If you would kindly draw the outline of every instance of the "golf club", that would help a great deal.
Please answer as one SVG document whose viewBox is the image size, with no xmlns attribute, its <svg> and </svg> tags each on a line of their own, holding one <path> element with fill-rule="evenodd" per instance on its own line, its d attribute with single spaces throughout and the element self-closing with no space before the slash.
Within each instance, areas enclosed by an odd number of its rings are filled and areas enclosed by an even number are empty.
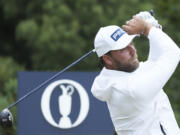
<svg viewBox="0 0 180 135">
<path fill-rule="evenodd" d="M 78 63 L 85 58 L 91 54 L 95 52 L 95 49 L 92 50 L 84 55 L 80 58 L 68 66 L 66 67 L 62 70 L 47 80 L 42 83 L 26 94 L 22 97 L 20 98 L 15 102 L 7 107 L 8 108 L 3 109 L 3 110 L 0 114 L 0 125 L 4 128 L 12 127 L 13 125 L 13 117 L 10 111 L 8 110 L 17 104 L 23 101 L 23 100 L 39 90 L 48 83 L 63 73 L 73 66 Z M 151 10 L 148 12 L 153 16 L 154 16 L 154 12 L 155 11 Z"/>
<path fill-rule="evenodd" d="M 4 128 L 12 127 L 13 123 L 13 117 L 10 111 L 8 110 L 20 102 L 24 101 L 23 100 L 39 90 L 41 89 L 39 88 L 41 88 L 49 82 L 56 78 L 57 77 L 61 74 L 63 73 L 73 66 L 78 63 L 85 58 L 91 54 L 95 52 L 95 49 L 94 49 L 84 55 L 80 58 L 68 66 L 66 67 L 62 70 L 47 80 L 42 83 L 32 90 L 26 94 L 22 97 L 20 98 L 15 102 L 7 107 L 8 108 L 3 109 L 3 110 L 0 114 L 0 125 Z"/>
</svg>

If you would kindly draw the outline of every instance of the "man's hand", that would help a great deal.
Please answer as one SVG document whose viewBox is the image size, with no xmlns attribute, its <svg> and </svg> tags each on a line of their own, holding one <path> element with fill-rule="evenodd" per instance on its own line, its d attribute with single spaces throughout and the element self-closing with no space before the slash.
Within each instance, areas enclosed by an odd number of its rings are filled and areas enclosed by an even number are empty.
<svg viewBox="0 0 180 135">
<path fill-rule="evenodd" d="M 148 23 L 155 27 L 162 29 L 162 27 L 159 23 L 158 25 L 158 20 L 155 19 L 154 16 L 151 15 L 150 12 L 146 11 L 142 11 L 135 15 L 135 16 L 139 17 Z"/>
<path fill-rule="evenodd" d="M 126 25 L 123 25 L 122 27 L 129 35 L 140 34 L 145 34 L 143 35 L 148 36 L 150 28 L 152 27 L 152 25 L 148 23 L 139 17 L 135 16 L 133 16 L 133 18 L 129 21 L 126 22 Z"/>
</svg>

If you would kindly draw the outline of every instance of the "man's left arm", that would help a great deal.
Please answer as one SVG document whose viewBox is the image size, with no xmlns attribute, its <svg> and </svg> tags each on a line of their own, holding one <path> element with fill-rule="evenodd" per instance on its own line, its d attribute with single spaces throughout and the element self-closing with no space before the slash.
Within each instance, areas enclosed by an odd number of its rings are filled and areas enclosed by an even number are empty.
<svg viewBox="0 0 180 135">
<path fill-rule="evenodd" d="M 167 82 L 175 70 L 178 63 L 179 63 L 180 57 L 180 50 L 167 34 L 155 28 L 148 24 L 146 24 L 146 29 L 145 27 L 144 33 L 149 39 L 151 43 L 155 46 L 159 46 L 163 52 L 154 63 L 154 66 L 149 69 L 148 71 L 141 73 L 137 76 L 134 77 L 136 78 L 131 78 L 129 84 L 129 88 L 131 92 L 131 95 L 139 105 L 145 106 L 152 101 Z M 142 31 L 144 26 L 143 24 L 143 20 L 142 20 L 138 18 L 132 25 L 130 24 L 126 27 L 124 27 L 125 31 L 126 31 L 130 34 L 138 34 Z"/>
</svg>

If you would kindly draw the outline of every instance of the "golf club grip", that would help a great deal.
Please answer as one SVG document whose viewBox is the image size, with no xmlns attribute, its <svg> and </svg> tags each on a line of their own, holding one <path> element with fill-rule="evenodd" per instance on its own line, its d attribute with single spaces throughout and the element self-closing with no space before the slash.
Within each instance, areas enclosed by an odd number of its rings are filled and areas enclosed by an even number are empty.
<svg viewBox="0 0 180 135">
<path fill-rule="evenodd" d="M 152 9 L 148 12 L 153 16 L 154 16 L 154 10 Z"/>
</svg>

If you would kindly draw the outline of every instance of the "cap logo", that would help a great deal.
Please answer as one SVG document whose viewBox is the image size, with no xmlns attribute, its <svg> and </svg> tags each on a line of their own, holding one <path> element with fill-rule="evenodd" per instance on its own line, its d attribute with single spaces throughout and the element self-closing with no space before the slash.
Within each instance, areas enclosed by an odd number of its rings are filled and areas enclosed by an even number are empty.
<svg viewBox="0 0 180 135">
<path fill-rule="evenodd" d="M 118 28 L 111 36 L 111 38 L 115 41 L 117 41 L 124 33 L 125 35 L 125 31 L 121 30 L 123 29 Z"/>
</svg>

